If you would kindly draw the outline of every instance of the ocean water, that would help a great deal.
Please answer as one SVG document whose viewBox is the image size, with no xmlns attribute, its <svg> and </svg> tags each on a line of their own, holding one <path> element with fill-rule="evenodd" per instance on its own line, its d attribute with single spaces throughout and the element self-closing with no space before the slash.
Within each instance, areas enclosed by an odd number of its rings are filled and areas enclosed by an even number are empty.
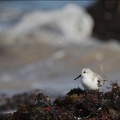
<svg viewBox="0 0 120 120">
<path fill-rule="evenodd" d="M 85 8 L 86 7 L 96 2 L 97 1 L 88 0 L 90 1 L 73 1 L 75 0 L 66 1 L 62 0 L 64 1 L 53 1 L 47 0 L 49 1 L 45 0 L 45 1 L 38 0 L 34 1 L 0 1 L 0 13 L 1 11 L 2 15 L 0 15 L 0 29 L 2 29 L 10 27 L 17 24 L 20 20 L 22 15 L 27 14 L 29 12 L 31 12 L 41 10 L 54 10 L 59 9 L 67 5 L 68 4 L 72 3 Z M 12 19 L 11 14 L 13 14 L 12 16 L 14 17 Z M 16 17 L 14 14 L 18 14 Z"/>
<path fill-rule="evenodd" d="M 51 10 L 58 9 L 65 6 L 67 4 L 71 3 L 76 4 L 83 7 L 87 7 L 87 6 L 92 4 L 96 2 L 95 0 L 94 1 L 92 0 L 82 1 L 66 0 L 58 1 L 60 0 L 51 1 L 53 0 L 49 1 L 51 0 L 40 1 L 42 0 L 37 0 L 35 1 L 1 1 L 1 5 L 0 6 L 3 8 L 11 10 L 20 10 L 25 11 L 40 10 Z"/>
<path fill-rule="evenodd" d="M 17 92 L 29 90 L 33 89 L 38 88 L 48 91 L 52 94 L 61 93 L 65 94 L 71 89 L 76 87 L 80 87 L 83 89 L 82 84 L 81 86 L 80 80 L 74 82 L 74 78 L 80 73 L 82 68 L 88 67 L 90 68 L 110 81 L 118 80 L 119 84 L 120 72 L 120 63 L 119 65 L 120 57 L 120 49 L 118 43 L 101 43 L 97 42 L 93 38 L 88 37 L 86 41 L 84 39 L 77 44 L 69 44 L 69 40 L 65 45 L 64 42 L 59 45 L 61 38 L 57 38 L 56 46 L 51 43 L 55 43 L 56 39 L 50 39 L 50 37 L 46 38 L 50 41 L 35 43 L 31 45 L 27 44 L 24 44 L 24 40 L 29 41 L 41 40 L 40 36 L 35 34 L 31 34 L 24 36 L 20 35 L 17 39 L 18 45 L 14 44 L 8 47 L 2 47 L 0 48 L 2 51 L 0 55 L 0 91 L 7 92 L 10 94 Z M 28 13 L 35 11 L 42 10 L 53 10 L 58 9 L 64 7 L 67 3 L 72 3 L 76 4 L 85 8 L 89 5 L 94 3 L 95 1 L 85 1 L 11 1 L 1 1 L 0 4 L 0 29 L 7 29 L 12 26 L 17 25 L 21 19 L 24 15 L 29 16 Z M 102 72 L 100 68 L 101 64 L 104 68 Z M 31 23 L 33 17 L 29 17 L 32 19 L 27 23 Z M 107 82 L 103 90 L 109 84 Z M 24 33 L 24 26 L 27 24 L 23 24 L 23 31 Z M 35 27 L 38 29 L 34 29 L 39 32 L 39 28 Z M 19 46 L 20 40 L 22 40 L 21 44 Z M 45 37 L 47 36 L 45 31 Z M 20 28 L 22 25 L 19 24 Z M 31 32 L 34 33 L 34 30 Z M 75 39 L 72 40 L 75 42 Z M 13 31 L 13 35 L 15 34 Z"/>
</svg>

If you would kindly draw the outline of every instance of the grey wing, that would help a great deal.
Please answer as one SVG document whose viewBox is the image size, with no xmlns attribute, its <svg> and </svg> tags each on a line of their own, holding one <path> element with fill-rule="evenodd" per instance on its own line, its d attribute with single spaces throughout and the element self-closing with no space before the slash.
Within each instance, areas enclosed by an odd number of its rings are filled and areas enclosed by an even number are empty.
<svg viewBox="0 0 120 120">
<path fill-rule="evenodd" d="M 102 86 L 104 83 L 105 82 L 101 76 L 97 74 L 98 80 L 98 86 Z"/>
<path fill-rule="evenodd" d="M 96 73 L 94 73 L 94 79 L 97 79 L 98 83 L 98 87 L 102 86 L 104 83 L 104 81 L 102 77 Z"/>
</svg>

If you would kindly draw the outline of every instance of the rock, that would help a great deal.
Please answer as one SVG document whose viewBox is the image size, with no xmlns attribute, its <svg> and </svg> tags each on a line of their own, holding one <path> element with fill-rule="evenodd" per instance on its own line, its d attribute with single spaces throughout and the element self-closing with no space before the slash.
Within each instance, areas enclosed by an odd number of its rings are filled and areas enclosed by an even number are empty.
<svg viewBox="0 0 120 120">
<path fill-rule="evenodd" d="M 118 39 L 116 40 L 120 41 L 120 33 L 119 35 L 120 27 L 120 1 L 112 0 L 111 1 L 107 0 L 98 0 L 98 2 L 97 2 L 93 5 L 88 7 L 87 10 L 90 15 L 91 15 L 94 20 L 95 24 L 93 30 L 93 34 L 96 38 L 97 37 L 101 39 L 99 40 L 106 41 L 113 39 Z"/>
</svg>

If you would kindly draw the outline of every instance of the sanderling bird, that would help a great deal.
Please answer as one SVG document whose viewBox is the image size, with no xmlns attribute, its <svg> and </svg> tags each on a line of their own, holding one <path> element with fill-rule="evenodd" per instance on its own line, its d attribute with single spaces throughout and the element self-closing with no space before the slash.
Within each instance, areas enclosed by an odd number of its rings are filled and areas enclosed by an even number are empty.
<svg viewBox="0 0 120 120">
<path fill-rule="evenodd" d="M 75 80 L 79 78 L 81 78 L 81 82 L 83 86 L 86 90 L 99 90 L 99 88 L 103 85 L 106 80 L 102 80 L 104 79 L 99 75 L 91 70 L 92 69 L 87 68 L 83 68 L 85 69 L 82 69 L 82 73 L 77 77 L 73 80 Z"/>
</svg>

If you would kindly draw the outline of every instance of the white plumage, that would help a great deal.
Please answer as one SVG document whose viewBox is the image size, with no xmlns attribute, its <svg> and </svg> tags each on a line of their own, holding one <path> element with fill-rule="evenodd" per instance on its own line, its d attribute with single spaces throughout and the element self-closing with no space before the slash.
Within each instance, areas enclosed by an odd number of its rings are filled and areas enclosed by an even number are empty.
<svg viewBox="0 0 120 120">
<path fill-rule="evenodd" d="M 81 82 L 83 86 L 86 90 L 97 90 L 104 84 L 105 80 L 103 80 L 103 78 L 99 75 L 91 70 L 92 69 L 87 68 L 83 68 L 85 69 L 82 69 L 82 73 L 77 77 L 73 80 L 75 80 L 79 78 L 81 79 Z"/>
</svg>

